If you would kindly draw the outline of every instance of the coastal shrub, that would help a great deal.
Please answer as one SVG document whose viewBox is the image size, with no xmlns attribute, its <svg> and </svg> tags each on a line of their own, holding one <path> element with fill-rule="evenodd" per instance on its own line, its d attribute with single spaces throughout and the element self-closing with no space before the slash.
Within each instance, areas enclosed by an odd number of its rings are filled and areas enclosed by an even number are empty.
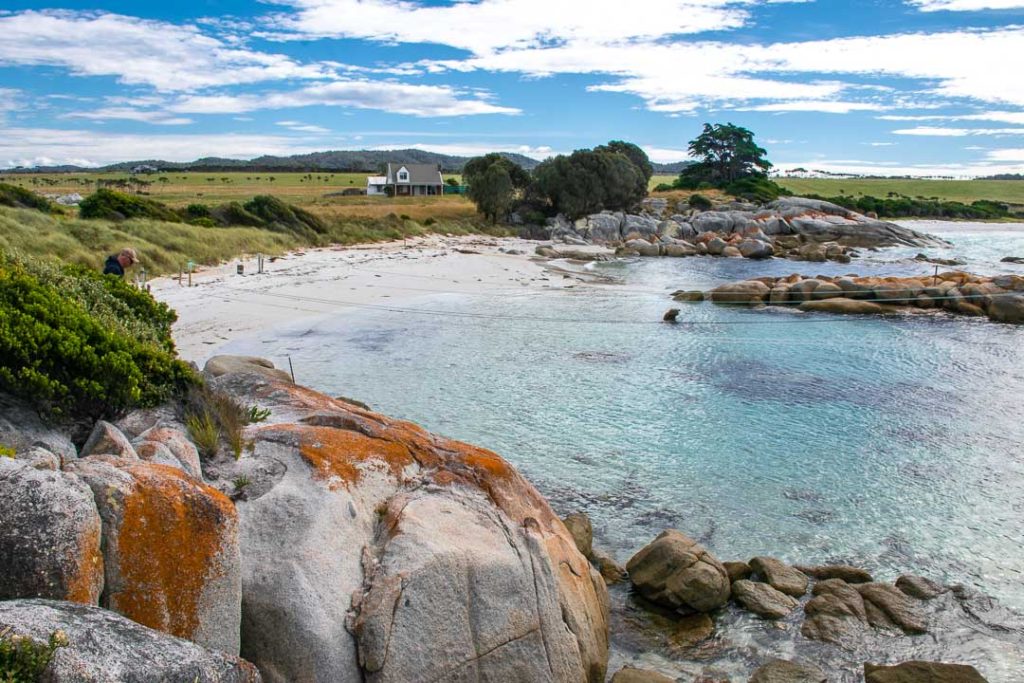
<svg viewBox="0 0 1024 683">
<path fill-rule="evenodd" d="M 245 211 L 261 220 L 268 229 L 295 233 L 315 243 L 319 236 L 327 233 L 327 227 L 320 218 L 301 208 L 287 204 L 279 199 L 269 195 L 258 195 L 244 205 Z"/>
<path fill-rule="evenodd" d="M 229 202 L 210 209 L 210 218 L 215 221 L 218 225 L 225 226 L 240 226 L 263 227 L 264 221 L 259 217 L 252 214 L 238 202 Z"/>
<path fill-rule="evenodd" d="M 196 378 L 190 367 L 177 359 L 169 330 L 176 316 L 167 306 L 120 280 L 77 265 L 63 265 L 0 254 L 0 390 L 22 397 L 44 411 L 71 418 L 95 418 L 112 416 L 130 408 L 156 405 L 192 384 Z"/>
<path fill-rule="evenodd" d="M 32 209 L 46 213 L 58 214 L 63 212 L 57 205 L 45 198 L 38 195 L 31 191 L 21 187 L 5 183 L 0 183 L 0 205 L 16 208 Z"/>
<path fill-rule="evenodd" d="M 79 205 L 79 216 L 86 219 L 102 219 L 114 221 L 121 221 L 131 218 L 145 218 L 162 221 L 175 222 L 181 222 L 179 214 L 169 207 L 157 201 L 126 194 L 105 188 L 101 188 L 85 199 Z"/>
<path fill-rule="evenodd" d="M 766 203 L 776 200 L 781 195 L 786 193 L 783 188 L 767 178 L 762 176 L 754 176 L 740 179 L 724 186 L 724 192 L 739 198 L 758 203 Z"/>
<path fill-rule="evenodd" d="M 688 198 L 688 203 L 691 208 L 701 211 L 705 211 L 709 210 L 714 206 L 710 199 L 700 194 L 693 194 Z"/>
<path fill-rule="evenodd" d="M 423 224 L 426 228 L 427 227 L 433 226 L 436 222 L 435 218 L 429 217 L 428 218 L 424 220 Z"/>
<path fill-rule="evenodd" d="M 1011 216 L 1009 206 L 1003 203 L 987 200 L 977 200 L 968 205 L 961 202 L 913 198 L 893 193 L 884 199 L 866 195 L 856 197 L 845 195 L 826 197 L 818 195 L 807 195 L 811 198 L 827 201 L 861 213 L 873 213 L 884 218 L 910 218 L 980 219 L 985 220 L 1004 218 Z"/>
<path fill-rule="evenodd" d="M 199 203 L 195 203 L 187 205 L 183 212 L 185 219 L 190 221 L 203 218 L 211 218 L 211 214 L 210 209 L 207 205 Z"/>
<path fill-rule="evenodd" d="M 210 228 L 217 227 L 217 225 L 212 218 L 203 217 L 199 218 L 191 219 L 187 222 L 191 225 L 202 227 L 208 227 Z"/>
<path fill-rule="evenodd" d="M 534 180 L 529 193 L 532 197 L 545 201 L 553 210 L 573 219 L 605 210 L 630 210 L 646 196 L 647 185 L 642 171 L 622 153 L 590 150 L 578 150 L 569 155 L 559 155 L 541 162 L 534 171 Z"/>
<path fill-rule="evenodd" d="M 43 678 L 44 673 L 49 666 L 57 649 L 68 646 L 68 638 L 62 630 L 53 631 L 46 644 L 40 643 L 31 638 L 13 634 L 9 626 L 0 632 L 0 683 L 35 683 Z"/>
<path fill-rule="evenodd" d="M 670 191 L 674 189 L 671 184 L 664 183 L 660 183 L 654 187 L 654 192 L 666 192 Z"/>
</svg>

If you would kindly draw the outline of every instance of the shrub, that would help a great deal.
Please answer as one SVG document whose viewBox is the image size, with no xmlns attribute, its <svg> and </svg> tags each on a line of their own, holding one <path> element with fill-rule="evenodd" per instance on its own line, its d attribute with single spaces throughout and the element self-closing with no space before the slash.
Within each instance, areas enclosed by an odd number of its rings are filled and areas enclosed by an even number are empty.
<svg viewBox="0 0 1024 683">
<path fill-rule="evenodd" d="M 654 187 L 654 192 L 665 192 L 670 191 L 674 189 L 671 184 L 664 183 L 660 183 Z"/>
<path fill-rule="evenodd" d="M 400 217 L 401 220 L 406 221 L 411 220 L 410 216 L 406 214 L 401 214 Z"/>
<path fill-rule="evenodd" d="M 21 187 L 5 183 L 0 183 L 0 205 L 9 207 L 33 209 L 47 213 L 63 213 L 60 208 L 49 200 Z"/>
<path fill-rule="evenodd" d="M 8 627 L 0 632 L 0 683 L 34 683 L 42 679 L 43 675 L 50 664 L 57 649 L 68 645 L 67 635 L 61 630 L 53 631 L 46 644 L 39 643 L 31 638 L 11 634 L 12 629 Z"/>
<path fill-rule="evenodd" d="M 185 218 L 189 220 L 203 218 L 211 218 L 211 212 L 209 207 L 203 204 L 195 203 L 187 206 L 184 213 Z"/>
<path fill-rule="evenodd" d="M 240 226 L 263 227 L 264 223 L 262 219 L 252 214 L 244 208 L 242 204 L 238 202 L 231 202 L 214 207 L 210 211 L 210 216 L 218 225 L 225 226 L 235 225 Z"/>
<path fill-rule="evenodd" d="M 79 213 L 82 218 L 91 219 L 104 219 L 114 221 L 120 221 L 132 218 L 146 218 L 170 222 L 182 222 L 179 214 L 169 207 L 157 201 L 129 195 L 105 188 L 101 188 L 88 197 L 79 204 Z"/>
<path fill-rule="evenodd" d="M 212 218 L 204 217 L 199 218 L 191 219 L 188 222 L 189 224 L 200 227 L 217 227 L 217 225 Z"/>
<path fill-rule="evenodd" d="M 113 415 L 133 407 L 157 405 L 196 381 L 190 367 L 176 359 L 170 328 L 176 316 L 166 305 L 155 301 L 147 292 L 135 289 L 118 278 L 104 276 L 83 267 L 23 259 L 0 253 L 0 389 L 28 400 L 42 410 L 69 417 L 93 419 Z"/>
<path fill-rule="evenodd" d="M 428 217 L 423 223 L 424 226 L 428 227 L 433 226 L 436 222 L 436 220 L 432 217 Z"/>
<path fill-rule="evenodd" d="M 786 192 L 780 186 L 765 177 L 758 176 L 756 177 L 748 177 L 732 182 L 724 187 L 725 192 L 739 198 L 761 203 L 773 201 Z"/>
<path fill-rule="evenodd" d="M 267 195 L 258 195 L 244 205 L 244 210 L 261 220 L 264 226 L 270 229 L 295 233 L 313 242 L 317 240 L 318 236 L 327 233 L 327 227 L 318 217 L 298 207 L 289 205 L 275 197 Z"/>
<path fill-rule="evenodd" d="M 713 204 L 710 199 L 700 194 L 694 194 L 689 197 L 688 202 L 690 207 L 697 210 L 702 211 L 710 210 L 713 206 Z"/>
</svg>

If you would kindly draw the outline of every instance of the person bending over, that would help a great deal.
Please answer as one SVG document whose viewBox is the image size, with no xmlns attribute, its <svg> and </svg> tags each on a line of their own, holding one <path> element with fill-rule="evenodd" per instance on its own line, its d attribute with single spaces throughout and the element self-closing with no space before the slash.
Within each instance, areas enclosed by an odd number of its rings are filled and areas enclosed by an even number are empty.
<svg viewBox="0 0 1024 683">
<path fill-rule="evenodd" d="M 112 274 L 121 277 L 125 276 L 125 270 L 138 262 L 138 256 L 136 251 L 131 248 L 125 248 L 115 255 L 111 255 L 107 258 L 103 272 L 105 274 Z"/>
</svg>

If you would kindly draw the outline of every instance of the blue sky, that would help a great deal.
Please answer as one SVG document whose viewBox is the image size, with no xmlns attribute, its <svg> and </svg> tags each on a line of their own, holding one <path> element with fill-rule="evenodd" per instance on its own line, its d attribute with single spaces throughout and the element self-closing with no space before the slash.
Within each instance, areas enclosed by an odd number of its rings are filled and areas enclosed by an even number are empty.
<svg viewBox="0 0 1024 683">
<path fill-rule="evenodd" d="M 0 10 L 0 166 L 70 163 L 89 165 L 148 158 L 184 161 L 203 156 L 240 157 L 339 149 L 420 148 L 458 154 L 514 150 L 537 158 L 622 138 L 639 144 L 657 161 L 679 161 L 704 122 L 732 122 L 752 129 L 778 167 L 893 174 L 969 176 L 1024 171 L 1024 0 L 869 0 L 861 2 L 758 0 L 299 0 L 138 3 L 119 0 L 47 3 L 6 0 Z"/>
</svg>

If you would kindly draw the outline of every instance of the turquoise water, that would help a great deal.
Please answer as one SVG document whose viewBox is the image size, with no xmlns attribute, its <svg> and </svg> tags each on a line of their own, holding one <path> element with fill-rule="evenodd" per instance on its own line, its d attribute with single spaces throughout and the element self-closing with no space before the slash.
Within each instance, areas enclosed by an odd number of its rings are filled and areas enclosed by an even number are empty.
<svg viewBox="0 0 1024 683">
<path fill-rule="evenodd" d="M 474 318 L 361 310 L 232 342 L 223 351 L 293 359 L 299 381 L 333 394 L 361 399 L 383 412 L 415 421 L 434 431 L 492 448 L 514 463 L 563 513 L 579 509 L 591 514 L 600 544 L 624 561 L 662 529 L 673 526 L 703 541 L 723 560 L 771 554 L 793 562 L 843 561 L 868 568 L 886 580 L 911 571 L 973 586 L 1011 606 L 1024 609 L 1024 328 L 940 314 L 884 320 L 721 308 L 709 304 L 683 305 L 684 326 L 656 323 L 671 303 L 666 293 L 679 288 L 701 288 L 747 276 L 790 273 L 929 274 L 934 267 L 907 260 L 920 250 L 889 250 L 847 265 L 700 258 L 639 260 L 596 266 L 622 279 L 622 286 L 591 290 L 437 295 L 415 302 L 420 310 L 479 315 Z M 928 227 L 954 242 L 953 254 L 970 260 L 972 270 L 1024 273 L 1024 267 L 995 263 L 1003 255 L 1024 255 L 1024 227 L 947 225 Z"/>
</svg>

